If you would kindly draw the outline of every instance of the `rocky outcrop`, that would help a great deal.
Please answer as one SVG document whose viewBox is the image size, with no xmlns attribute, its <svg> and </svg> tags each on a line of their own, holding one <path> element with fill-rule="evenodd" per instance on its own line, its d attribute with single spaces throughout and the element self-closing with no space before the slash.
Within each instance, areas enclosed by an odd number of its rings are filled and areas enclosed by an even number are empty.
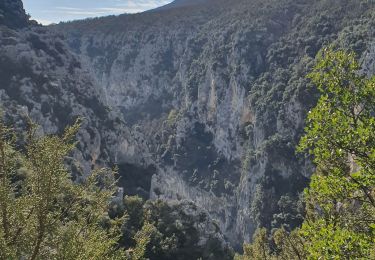
<svg viewBox="0 0 375 260">
<path fill-rule="evenodd" d="M 4 25 L 13 28 L 21 28 L 27 26 L 29 22 L 29 19 L 24 10 L 22 1 L 20 0 L 4 0 L 0 1 L 0 25 Z"/>
</svg>

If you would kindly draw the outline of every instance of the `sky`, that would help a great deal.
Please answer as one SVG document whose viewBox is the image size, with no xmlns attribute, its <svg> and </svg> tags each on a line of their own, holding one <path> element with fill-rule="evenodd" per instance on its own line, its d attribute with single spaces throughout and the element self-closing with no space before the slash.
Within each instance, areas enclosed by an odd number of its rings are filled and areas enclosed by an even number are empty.
<svg viewBox="0 0 375 260">
<path fill-rule="evenodd" d="M 172 0 L 23 0 L 25 11 L 30 14 L 33 19 L 45 25 L 62 21 L 68 21 L 93 17 L 112 15 L 117 15 L 125 13 L 136 13 L 152 9 L 172 2 Z"/>
</svg>

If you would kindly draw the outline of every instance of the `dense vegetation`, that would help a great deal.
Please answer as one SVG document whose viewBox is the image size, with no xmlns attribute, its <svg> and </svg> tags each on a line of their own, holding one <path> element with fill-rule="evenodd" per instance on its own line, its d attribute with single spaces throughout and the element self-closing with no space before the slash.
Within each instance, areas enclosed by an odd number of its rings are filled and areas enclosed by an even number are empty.
<svg viewBox="0 0 375 260">
<path fill-rule="evenodd" d="M 233 252 L 228 245 L 223 245 L 223 241 L 214 234 L 220 229 L 211 223 L 207 213 L 198 209 L 192 202 L 170 203 L 160 200 L 146 202 L 138 197 L 132 197 L 126 196 L 124 199 L 124 206 L 122 210 L 127 213 L 128 219 L 123 228 L 123 234 L 120 244 L 126 248 L 136 246 L 136 235 L 145 223 L 151 224 L 154 228 L 152 233 L 150 233 L 150 241 L 146 248 L 145 255 L 146 259 L 159 259 L 172 260 L 176 259 L 187 260 L 200 258 L 213 260 L 218 259 L 226 260 L 233 259 Z M 211 235 L 206 237 L 200 230 L 203 226 L 205 230 L 210 230 Z"/>
<path fill-rule="evenodd" d="M 375 77 L 369 78 L 361 72 L 361 68 L 353 53 L 325 49 L 320 54 L 313 72 L 308 75 L 321 93 L 317 106 L 309 112 L 305 136 L 300 141 L 299 151 L 307 150 L 311 155 L 316 166 L 316 170 L 311 180 L 310 186 L 304 191 L 304 200 L 306 207 L 306 214 L 302 227 L 289 232 L 282 228 L 274 231 L 269 239 L 266 229 L 259 229 L 254 238 L 253 244 L 243 246 L 245 255 L 237 259 L 374 259 L 375 255 L 375 109 Z"/>
<path fill-rule="evenodd" d="M 75 146 L 73 138 L 79 127 L 78 123 L 71 127 L 67 128 L 63 136 L 50 136 L 38 137 L 36 125 L 31 125 L 29 131 L 24 135 L 26 143 L 20 146 L 18 137 L 13 130 L 0 122 L 0 259 L 121 259 L 139 259 L 143 256 L 145 244 L 148 243 L 150 226 L 145 224 L 137 234 L 134 250 L 127 250 L 119 249 L 118 242 L 124 220 L 123 216 L 116 218 L 109 218 L 108 213 L 109 202 L 115 191 L 113 172 L 109 170 L 96 170 L 91 175 L 84 179 L 73 181 L 70 173 L 65 169 L 64 158 Z"/>
<path fill-rule="evenodd" d="M 210 225 L 208 216 L 203 211 L 193 216 L 188 213 L 198 208 L 192 203 L 170 205 L 163 201 L 145 202 L 140 197 L 118 197 L 117 192 L 114 172 L 107 169 L 96 170 L 87 176 L 74 179 L 73 174 L 65 169 L 64 160 L 75 146 L 73 139 L 79 128 L 78 123 L 66 129 L 61 137 L 55 135 L 39 137 L 37 133 L 37 126 L 30 124 L 30 130 L 20 135 L 0 121 L 0 259 L 145 259 L 197 259 L 202 256 L 206 259 L 232 259 L 233 253 L 228 246 L 224 248 L 221 240 L 214 236 L 215 232 L 204 242 L 198 228 L 199 225 Z M 212 225 L 218 233 L 218 228 Z"/>
</svg>

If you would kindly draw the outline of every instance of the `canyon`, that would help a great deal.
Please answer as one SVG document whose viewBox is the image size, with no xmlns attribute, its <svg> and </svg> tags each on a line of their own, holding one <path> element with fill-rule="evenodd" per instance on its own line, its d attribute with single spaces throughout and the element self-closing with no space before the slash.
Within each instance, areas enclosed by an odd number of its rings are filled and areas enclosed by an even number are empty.
<svg viewBox="0 0 375 260">
<path fill-rule="evenodd" d="M 223 0 L 189 1 L 178 0 L 168 5 L 148 12 L 83 20 L 43 27 L 27 20 L 21 1 L 5 0 L 0 4 L 0 102 L 7 120 L 20 128 L 25 128 L 21 115 L 28 115 L 41 126 L 41 134 L 60 132 L 78 117 L 83 117 L 83 125 L 78 135 L 78 147 L 67 163 L 77 177 L 86 175 L 94 167 L 118 165 L 120 184 L 127 195 L 137 195 L 149 200 L 160 199 L 169 203 L 192 203 L 205 212 L 218 229 L 217 236 L 238 250 L 244 241 L 250 241 L 257 227 L 277 228 L 282 226 L 293 228 L 302 223 L 301 193 L 307 185 L 314 168 L 307 154 L 296 153 L 296 147 L 303 132 L 306 115 L 318 100 L 318 92 L 306 76 L 312 66 L 319 50 L 330 44 L 354 50 L 363 61 L 363 70 L 370 75 L 375 73 L 375 6 L 372 1 L 304 0 L 293 1 Z M 201 226 L 203 236 L 212 235 L 213 225 Z"/>
</svg>

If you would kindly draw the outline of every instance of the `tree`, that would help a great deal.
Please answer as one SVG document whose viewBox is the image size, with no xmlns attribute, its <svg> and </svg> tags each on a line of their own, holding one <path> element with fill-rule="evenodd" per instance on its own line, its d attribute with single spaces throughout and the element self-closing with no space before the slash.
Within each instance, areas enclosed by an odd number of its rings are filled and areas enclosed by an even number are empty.
<svg viewBox="0 0 375 260">
<path fill-rule="evenodd" d="M 309 76 L 321 93 L 317 106 L 309 112 L 307 121 L 306 134 L 302 139 L 298 148 L 299 152 L 308 151 L 312 157 L 317 169 L 312 177 L 309 188 L 305 190 L 304 197 L 306 205 L 306 215 L 301 228 L 293 231 L 289 234 L 284 230 L 277 230 L 271 238 L 274 245 L 271 255 L 279 259 L 375 259 L 375 105 L 375 77 L 369 78 L 361 73 L 360 65 L 356 59 L 354 53 L 342 51 L 337 51 L 327 48 L 318 55 L 317 63 L 313 71 Z M 264 248 L 259 246 L 259 238 L 246 248 Z M 268 240 L 262 239 L 262 243 L 269 247 Z M 261 256 L 253 259 L 263 259 Z"/>
<path fill-rule="evenodd" d="M 360 65 L 356 59 L 355 54 L 342 51 L 334 51 L 328 48 L 321 52 L 316 66 L 309 76 L 321 92 L 321 96 L 316 107 L 309 113 L 306 134 L 300 142 L 299 151 L 306 150 L 313 156 L 313 160 L 317 167 L 309 188 L 305 193 L 308 208 L 306 219 L 302 228 L 301 234 L 307 238 L 309 242 L 307 249 L 311 257 L 328 257 L 340 259 L 367 258 L 373 252 L 375 235 L 375 106 L 375 76 L 370 79 L 360 73 Z"/>
<path fill-rule="evenodd" d="M 24 149 L 16 146 L 15 132 L 0 122 L 0 259 L 121 259 L 125 257 L 123 250 L 118 249 L 117 242 L 120 232 L 121 219 L 110 220 L 107 215 L 108 204 L 114 191 L 113 172 L 109 170 L 97 170 L 85 179 L 76 184 L 64 166 L 64 158 L 75 146 L 73 139 L 79 127 L 79 123 L 67 128 L 62 136 L 52 136 L 36 137 L 36 126 L 32 125 L 27 135 L 27 143 Z"/>
<path fill-rule="evenodd" d="M 271 252 L 271 250 L 269 242 L 269 239 L 266 228 L 262 228 L 257 230 L 253 237 L 253 243 L 251 244 L 245 244 L 243 248 L 244 252 L 243 256 L 236 255 L 234 260 L 249 260 L 253 259 L 266 260 L 272 259 Z"/>
</svg>

